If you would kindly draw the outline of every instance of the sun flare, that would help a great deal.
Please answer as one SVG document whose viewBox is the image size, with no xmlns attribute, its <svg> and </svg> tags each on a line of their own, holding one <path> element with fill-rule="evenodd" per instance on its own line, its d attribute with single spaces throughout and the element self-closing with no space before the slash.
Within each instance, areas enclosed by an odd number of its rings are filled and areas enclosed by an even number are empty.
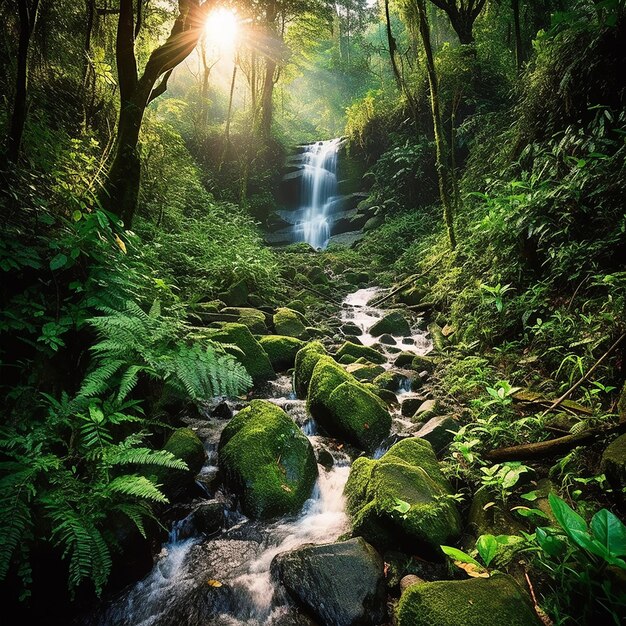
<svg viewBox="0 0 626 626">
<path fill-rule="evenodd" d="M 221 48 L 230 48 L 234 46 L 237 38 L 239 28 L 237 16 L 234 11 L 223 7 L 215 10 L 210 13 L 207 20 L 205 29 L 208 44 Z"/>
</svg>

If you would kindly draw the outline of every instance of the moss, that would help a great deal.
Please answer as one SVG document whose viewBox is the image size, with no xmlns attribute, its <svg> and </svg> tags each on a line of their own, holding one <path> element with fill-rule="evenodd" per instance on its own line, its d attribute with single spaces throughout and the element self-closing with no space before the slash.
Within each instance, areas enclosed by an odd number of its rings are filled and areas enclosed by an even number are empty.
<svg viewBox="0 0 626 626">
<path fill-rule="evenodd" d="M 347 371 L 360 381 L 372 381 L 386 370 L 380 365 L 357 363 L 353 363 L 346 368 Z"/>
<path fill-rule="evenodd" d="M 345 354 L 339 358 L 338 361 L 341 364 L 345 365 L 349 365 L 356 362 L 356 358 L 353 356 L 346 354 Z"/>
<path fill-rule="evenodd" d="M 348 510 L 355 533 L 382 549 L 398 545 L 414 552 L 419 549 L 427 558 L 441 556 L 439 545 L 453 541 L 460 535 L 461 525 L 459 514 L 453 502 L 444 496 L 451 494 L 451 488 L 442 473 L 432 448 L 428 442 L 416 439 L 407 439 L 395 444 L 379 461 L 359 462 L 354 463 L 345 489 Z M 395 510 L 399 499 L 412 505 L 404 516 Z"/>
<path fill-rule="evenodd" d="M 205 462 L 206 454 L 203 444 L 194 431 L 189 428 L 179 428 L 170 435 L 163 449 L 171 453 L 177 458 L 187 463 L 188 470 L 175 470 L 158 467 L 149 469 L 149 475 L 162 485 L 163 492 L 171 499 L 177 498 L 188 490 L 194 483 L 195 477 L 199 472 Z"/>
<path fill-rule="evenodd" d="M 357 359 L 363 357 L 373 364 L 382 364 L 386 362 L 386 359 L 384 355 L 370 347 L 360 345 L 349 342 L 345 342 L 339 349 L 335 355 L 339 359 L 345 355 L 353 356 Z"/>
<path fill-rule="evenodd" d="M 274 378 L 275 374 L 268 356 L 259 343 L 252 335 L 249 329 L 244 324 L 226 323 L 221 328 L 210 335 L 211 340 L 226 344 L 232 344 L 240 350 L 233 350 L 227 347 L 226 350 L 232 353 L 242 364 L 255 381 L 265 380 Z"/>
<path fill-rule="evenodd" d="M 235 492 L 240 495 L 242 509 L 246 515 L 256 518 L 266 518 L 297 512 L 309 497 L 317 476 L 317 465 L 311 444 L 285 412 L 269 401 L 255 400 L 231 420 L 222 433 L 219 448 L 219 464 L 227 482 Z"/>
<path fill-rule="evenodd" d="M 327 406 L 331 393 L 340 385 L 345 382 L 351 382 L 356 380 L 329 356 L 321 356 L 317 361 L 314 367 L 310 380 L 307 398 L 307 408 L 311 414 L 315 419 L 320 420 L 327 416 L 329 411 Z"/>
<path fill-rule="evenodd" d="M 411 368 L 419 372 L 424 371 L 431 372 L 435 369 L 436 365 L 435 360 L 431 357 L 419 355 L 414 355 L 411 364 Z"/>
<path fill-rule="evenodd" d="M 602 456 L 602 460 L 601 465 L 603 470 L 612 486 L 617 489 L 622 489 L 626 484 L 626 434 L 620 436 L 616 439 L 607 447 Z"/>
<path fill-rule="evenodd" d="M 282 307 L 277 310 L 273 317 L 274 326 L 277 334 L 284 335 L 304 339 L 308 337 L 308 332 L 305 328 L 310 325 L 301 313 L 288 308 Z"/>
<path fill-rule="evenodd" d="M 365 450 L 373 451 L 389 433 L 391 425 L 391 417 L 379 398 L 361 385 L 350 382 L 343 382 L 331 394 L 327 404 L 330 415 L 328 419 L 320 419 L 321 426 L 331 434 L 339 437 Z"/>
<path fill-rule="evenodd" d="M 475 578 L 459 581 L 439 581 L 410 586 L 401 597 L 398 607 L 397 616 L 399 626 L 537 626 L 541 623 L 531 606 L 530 601 L 512 577 L 504 575 L 496 575 L 489 578 Z"/>
<path fill-rule="evenodd" d="M 387 314 L 373 325 L 369 331 L 371 335 L 377 337 L 384 334 L 389 334 L 395 336 L 409 336 L 411 333 L 411 329 L 409 324 L 401 313 L 393 311 Z"/>
<path fill-rule="evenodd" d="M 435 350 L 440 353 L 443 352 L 448 343 L 447 339 L 443 334 L 441 326 L 434 322 L 429 324 L 428 325 L 428 330 L 430 334 Z"/>
<path fill-rule="evenodd" d="M 267 354 L 275 371 L 281 371 L 293 367 L 294 365 L 297 352 L 304 347 L 305 343 L 297 338 L 278 335 L 270 335 L 259 338 L 259 342 L 261 346 Z"/>
<path fill-rule="evenodd" d="M 393 364 L 397 367 L 410 367 L 415 357 L 415 353 L 406 351 L 401 351 L 397 356 Z"/>
<path fill-rule="evenodd" d="M 373 380 L 373 384 L 382 389 L 390 391 L 395 391 L 399 390 L 402 383 L 407 380 L 405 376 L 397 372 L 389 371 L 385 371 L 379 375 Z"/>
<path fill-rule="evenodd" d="M 287 308 L 294 310 L 297 312 L 302 313 L 300 314 L 305 315 L 306 311 L 306 307 L 303 301 L 301 300 L 293 300 L 287 304 Z"/>
<path fill-rule="evenodd" d="M 315 341 L 305 345 L 296 355 L 295 361 L 294 382 L 294 388 L 299 398 L 307 398 L 309 383 L 315 366 L 320 357 L 327 354 L 326 350 L 321 342 Z"/>
<path fill-rule="evenodd" d="M 486 487 L 482 487 L 474 495 L 468 515 L 468 525 L 469 529 L 476 538 L 483 534 L 504 535 L 519 535 L 521 530 L 525 530 L 522 524 L 512 517 L 508 510 L 499 503 L 497 498 L 492 497 L 492 495 Z M 492 506 L 485 508 L 489 502 L 494 503 Z"/>
<path fill-rule="evenodd" d="M 237 316 L 237 323 L 243 324 L 249 328 L 252 333 L 257 334 L 263 334 L 267 333 L 267 330 L 265 314 L 261 311 L 257 309 L 244 307 L 228 307 L 223 309 L 220 313 L 224 315 Z M 225 318 L 223 319 L 227 320 L 230 318 Z"/>
</svg>

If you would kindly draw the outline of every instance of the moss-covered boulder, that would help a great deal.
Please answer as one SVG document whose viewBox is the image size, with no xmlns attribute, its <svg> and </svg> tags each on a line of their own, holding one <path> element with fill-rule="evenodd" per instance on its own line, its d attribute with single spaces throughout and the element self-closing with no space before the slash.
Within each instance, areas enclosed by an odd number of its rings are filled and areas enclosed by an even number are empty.
<svg viewBox="0 0 626 626">
<path fill-rule="evenodd" d="M 282 335 L 289 336 L 301 339 L 306 339 L 309 335 L 306 327 L 311 325 L 302 314 L 297 311 L 284 307 L 280 307 L 274 315 L 273 319 L 275 330 L 278 335 Z"/>
<path fill-rule="evenodd" d="M 295 359 L 294 380 L 294 389 L 298 398 L 307 398 L 309 383 L 315 366 L 320 357 L 328 354 L 322 342 L 316 341 L 307 344 L 297 352 Z"/>
<path fill-rule="evenodd" d="M 403 383 L 407 382 L 407 377 L 399 372 L 389 371 L 385 371 L 376 377 L 372 382 L 379 388 L 394 392 L 399 390 Z"/>
<path fill-rule="evenodd" d="M 368 361 L 375 364 L 382 364 L 386 362 L 386 357 L 382 354 L 373 348 L 349 342 L 345 342 L 339 349 L 336 354 L 337 359 L 342 358 L 345 354 L 356 358 L 364 358 Z"/>
<path fill-rule="evenodd" d="M 206 454 L 203 444 L 194 431 L 189 428 L 179 428 L 170 435 L 163 449 L 186 463 L 188 470 L 176 470 L 158 467 L 151 468 L 148 473 L 157 483 L 162 485 L 162 491 L 171 501 L 179 498 L 191 490 L 195 483 L 195 479 L 206 459 Z"/>
<path fill-rule="evenodd" d="M 403 315 L 397 311 L 392 311 L 376 322 L 370 329 L 370 335 L 377 337 L 386 334 L 397 336 L 407 336 L 411 334 L 411 329 L 409 324 Z"/>
<path fill-rule="evenodd" d="M 217 330 L 210 335 L 211 340 L 224 344 L 236 346 L 237 350 L 226 347 L 226 350 L 232 353 L 242 364 L 255 381 L 261 381 L 270 379 L 275 377 L 275 373 L 269 358 L 267 354 L 259 343 L 253 336 L 246 325 L 234 323 L 227 323 L 222 325 L 221 329 Z"/>
<path fill-rule="evenodd" d="M 356 363 L 351 364 L 346 367 L 346 371 L 353 375 L 358 381 L 372 381 L 380 375 L 385 372 L 384 368 L 380 365 L 360 363 L 354 362 Z"/>
<path fill-rule="evenodd" d="M 520 522 L 513 517 L 507 507 L 502 505 L 498 498 L 494 498 L 492 494 L 487 487 L 482 487 L 476 491 L 472 501 L 468 515 L 468 530 L 477 538 L 483 534 L 504 535 L 519 535 L 521 531 L 526 529 Z"/>
<path fill-rule="evenodd" d="M 425 371 L 430 373 L 434 370 L 436 366 L 436 360 L 432 357 L 421 355 L 413 355 L 413 358 L 411 362 L 411 368 L 419 372 Z"/>
<path fill-rule="evenodd" d="M 451 488 L 441 471 L 431 445 L 424 440 L 409 438 L 396 443 L 378 461 L 362 457 L 354 461 L 345 489 L 347 500 L 347 509 L 351 519 L 354 532 L 381 549 L 398 546 L 427 557 L 441 557 L 440 545 L 455 541 L 461 534 L 461 520 L 455 504 L 444 496 L 452 494 Z M 406 513 L 400 513 L 397 509 L 400 500 L 411 506 Z"/>
<path fill-rule="evenodd" d="M 394 364 L 397 367 L 405 368 L 410 367 L 415 357 L 416 356 L 414 352 L 402 351 L 397 356 L 395 359 Z"/>
<path fill-rule="evenodd" d="M 413 585 L 407 588 L 400 600 L 397 613 L 398 626 L 540 626 L 541 622 L 534 611 L 527 595 L 517 584 L 513 578 L 507 575 L 495 575 L 489 578 L 475 578 L 459 581 L 439 581 Z"/>
<path fill-rule="evenodd" d="M 221 310 L 220 314 L 225 316 L 225 320 L 228 321 L 233 320 L 248 327 L 253 334 L 263 334 L 267 333 L 266 318 L 265 314 L 258 309 L 246 307 L 227 307 Z"/>
<path fill-rule="evenodd" d="M 601 466 L 608 480 L 614 488 L 620 490 L 626 486 L 626 433 L 615 439 L 605 450 L 602 456 Z"/>
<path fill-rule="evenodd" d="M 314 451 L 309 441 L 285 412 L 273 403 L 262 400 L 254 400 L 231 420 L 222 433 L 219 445 L 219 465 L 227 484 L 239 495 L 243 513 L 254 518 L 267 518 L 297 512 L 309 497 L 318 474 Z"/>
<path fill-rule="evenodd" d="M 355 382 L 354 377 L 350 374 L 331 357 L 327 355 L 322 355 L 316 362 L 312 371 L 308 388 L 307 401 L 307 408 L 313 417 L 318 420 L 326 418 L 329 412 L 328 405 L 328 400 L 332 392 L 340 385 L 345 382 Z"/>
<path fill-rule="evenodd" d="M 290 368 L 294 366 L 296 355 L 298 351 L 304 347 L 305 343 L 297 338 L 278 335 L 267 335 L 259 338 L 259 343 L 267 354 L 275 371 L 282 371 Z"/>
</svg>

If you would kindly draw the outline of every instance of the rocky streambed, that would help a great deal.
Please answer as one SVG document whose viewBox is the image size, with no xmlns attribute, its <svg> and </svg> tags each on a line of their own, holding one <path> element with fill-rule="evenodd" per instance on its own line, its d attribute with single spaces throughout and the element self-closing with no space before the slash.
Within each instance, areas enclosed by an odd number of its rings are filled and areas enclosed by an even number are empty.
<svg viewBox="0 0 626 626">
<path fill-rule="evenodd" d="M 98 609 L 81 623 L 105 626 L 214 625 L 372 625 L 392 623 L 438 626 L 455 625 L 537 624 L 537 619 L 522 589 L 508 576 L 452 581 L 438 545 L 458 541 L 464 525 L 449 484 L 440 469 L 436 454 L 450 442 L 458 426 L 453 418 L 436 415 L 435 406 L 419 392 L 434 364 L 427 354 L 433 348 L 422 320 L 371 306 L 378 289 L 361 289 L 345 299 L 340 319 L 344 342 L 303 341 L 300 337 L 312 334 L 298 312 L 283 310 L 273 326 L 286 334 L 254 337 L 245 323 L 227 323 L 218 331 L 220 340 L 237 345 L 254 367 L 247 367 L 257 382 L 253 395 L 244 401 L 216 400 L 202 418 L 187 418 L 188 428 L 174 433 L 179 439 L 200 442 L 205 454 L 196 478 L 199 494 L 172 525 L 170 535 L 149 574 Z M 263 383 L 272 370 L 285 372 Z"/>
</svg>

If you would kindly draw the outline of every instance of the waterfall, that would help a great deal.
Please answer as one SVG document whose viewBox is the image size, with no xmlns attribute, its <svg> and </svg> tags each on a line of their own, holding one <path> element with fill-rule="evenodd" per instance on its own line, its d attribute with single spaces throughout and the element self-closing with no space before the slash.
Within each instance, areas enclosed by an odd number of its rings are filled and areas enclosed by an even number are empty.
<svg viewBox="0 0 626 626">
<path fill-rule="evenodd" d="M 304 165 L 301 188 L 300 207 L 304 219 L 294 226 L 295 240 L 308 242 L 314 249 L 325 249 L 331 234 L 330 229 L 329 209 L 337 195 L 337 169 L 338 153 L 344 141 L 341 137 L 331 140 L 319 142 L 306 146 L 303 159 Z"/>
</svg>

